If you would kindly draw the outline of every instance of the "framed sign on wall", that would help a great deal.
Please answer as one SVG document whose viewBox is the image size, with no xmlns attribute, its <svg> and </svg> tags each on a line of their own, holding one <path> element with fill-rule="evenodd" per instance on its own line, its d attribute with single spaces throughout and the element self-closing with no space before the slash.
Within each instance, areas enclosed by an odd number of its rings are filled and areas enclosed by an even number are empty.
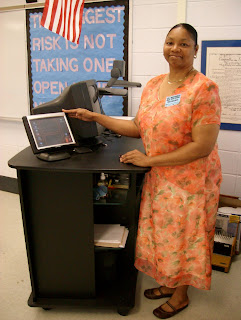
<svg viewBox="0 0 241 320">
<path fill-rule="evenodd" d="M 241 40 L 222 40 L 220 41 L 202 41 L 201 71 L 204 74 L 218 84 L 222 106 L 221 123 L 221 129 L 226 130 L 232 130 L 241 131 L 241 97 L 240 93 L 241 81 Z"/>
<path fill-rule="evenodd" d="M 33 108 L 41 104 L 57 98 L 64 89 L 66 87 L 73 83 L 90 79 L 94 79 L 98 81 L 108 81 L 111 77 L 110 73 L 113 65 L 113 60 L 124 60 L 126 64 L 125 75 L 124 81 L 128 79 L 128 35 L 129 7 L 128 0 L 121 0 L 119 1 L 104 1 L 85 4 L 83 13 L 82 28 L 79 44 L 75 44 L 52 32 L 44 28 L 40 25 L 43 9 L 33 9 L 27 10 L 26 18 L 27 34 L 29 82 L 30 108 Z M 110 96 L 103 96 L 102 101 L 103 109 L 107 115 L 120 116 L 128 114 L 128 102 L 127 98 Z M 99 82 L 97 86 L 105 86 L 106 82 Z"/>
</svg>

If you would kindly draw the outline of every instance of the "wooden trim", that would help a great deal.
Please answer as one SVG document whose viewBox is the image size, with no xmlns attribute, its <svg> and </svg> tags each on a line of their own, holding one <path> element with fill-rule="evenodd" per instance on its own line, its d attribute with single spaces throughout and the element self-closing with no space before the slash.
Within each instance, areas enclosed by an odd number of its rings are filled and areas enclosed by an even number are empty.
<svg viewBox="0 0 241 320">
<path fill-rule="evenodd" d="M 44 7 L 44 3 L 34 3 L 30 4 L 20 5 L 13 6 L 9 6 L 0 8 L 0 12 L 10 11 L 17 10 L 27 9 L 40 8 Z"/>
<path fill-rule="evenodd" d="M 22 118 L 10 117 L 11 116 L 4 117 L 0 116 L 0 121 L 17 121 L 21 122 L 22 120 Z"/>
<path fill-rule="evenodd" d="M 187 0 L 178 0 L 177 7 L 177 23 L 184 23 L 186 22 L 187 14 Z"/>
<path fill-rule="evenodd" d="M 0 176 L 0 190 L 3 191 L 9 192 L 17 194 L 19 193 L 18 186 L 18 182 L 16 178 L 13 178 L 4 176 Z"/>
<path fill-rule="evenodd" d="M 11 11 L 15 10 L 30 9 L 39 8 L 43 8 L 45 4 L 45 2 L 40 2 L 42 3 L 33 3 L 21 5 L 10 6 L 2 7 L 0 8 L 0 12 Z M 85 3 L 103 2 L 105 1 L 108 2 L 113 0 L 85 0 Z"/>
</svg>

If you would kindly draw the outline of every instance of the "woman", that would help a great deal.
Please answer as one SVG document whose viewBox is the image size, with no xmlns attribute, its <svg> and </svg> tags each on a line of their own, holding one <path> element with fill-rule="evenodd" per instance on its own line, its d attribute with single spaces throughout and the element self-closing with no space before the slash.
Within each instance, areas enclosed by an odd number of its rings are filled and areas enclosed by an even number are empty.
<svg viewBox="0 0 241 320">
<path fill-rule="evenodd" d="M 187 307 L 189 303 L 187 292 L 189 285 L 206 290 L 210 289 L 211 277 L 211 260 L 221 177 L 221 169 L 216 144 L 220 123 L 220 101 L 217 85 L 193 68 L 193 62 L 198 50 L 196 29 L 187 24 L 178 24 L 171 29 L 167 35 L 164 46 L 164 56 L 169 65 L 169 73 L 152 78 L 143 90 L 140 107 L 134 121 L 119 120 L 80 109 L 65 111 L 71 116 L 87 121 L 95 121 L 119 134 L 134 137 L 141 137 L 145 147 L 146 155 L 136 150 L 131 151 L 121 156 L 120 161 L 124 163 L 131 163 L 138 166 L 152 167 L 146 175 L 142 194 L 136 250 L 135 266 L 139 270 L 154 278 L 161 287 L 145 290 L 144 294 L 148 299 L 171 298 L 152 312 L 161 319 L 169 318 Z"/>
</svg>

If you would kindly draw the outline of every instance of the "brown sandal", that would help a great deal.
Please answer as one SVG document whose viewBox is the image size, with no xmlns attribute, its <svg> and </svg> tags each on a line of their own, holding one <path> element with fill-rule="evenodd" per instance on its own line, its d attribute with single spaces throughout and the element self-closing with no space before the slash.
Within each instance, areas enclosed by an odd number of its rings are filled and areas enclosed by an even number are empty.
<svg viewBox="0 0 241 320">
<path fill-rule="evenodd" d="M 145 290 L 144 292 L 144 296 L 149 299 L 158 299 L 167 297 L 171 297 L 172 295 L 172 293 L 168 293 L 164 294 L 161 289 L 163 287 L 157 287 L 159 288 L 154 288 Z M 156 289 L 158 289 L 160 293 L 160 295 L 155 294 L 154 291 Z"/>
<path fill-rule="evenodd" d="M 157 308 L 153 310 L 153 314 L 157 317 L 161 319 L 166 319 L 171 317 L 175 315 L 187 307 L 188 307 L 188 304 L 185 306 L 181 308 L 177 309 L 168 301 L 165 302 L 174 310 L 172 312 L 168 312 L 162 309 L 162 306 L 160 306 Z"/>
</svg>

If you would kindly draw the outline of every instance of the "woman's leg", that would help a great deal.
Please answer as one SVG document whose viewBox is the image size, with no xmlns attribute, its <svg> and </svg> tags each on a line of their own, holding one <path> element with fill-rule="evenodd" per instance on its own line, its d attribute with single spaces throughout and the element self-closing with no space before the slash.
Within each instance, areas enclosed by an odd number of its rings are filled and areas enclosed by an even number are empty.
<svg viewBox="0 0 241 320">
<path fill-rule="evenodd" d="M 161 286 L 161 292 L 164 294 L 173 294 L 176 289 L 177 288 L 171 288 L 163 286 Z M 159 289 L 157 288 L 156 287 L 153 291 L 154 294 L 158 296 L 162 295 L 161 294 Z"/>
</svg>

